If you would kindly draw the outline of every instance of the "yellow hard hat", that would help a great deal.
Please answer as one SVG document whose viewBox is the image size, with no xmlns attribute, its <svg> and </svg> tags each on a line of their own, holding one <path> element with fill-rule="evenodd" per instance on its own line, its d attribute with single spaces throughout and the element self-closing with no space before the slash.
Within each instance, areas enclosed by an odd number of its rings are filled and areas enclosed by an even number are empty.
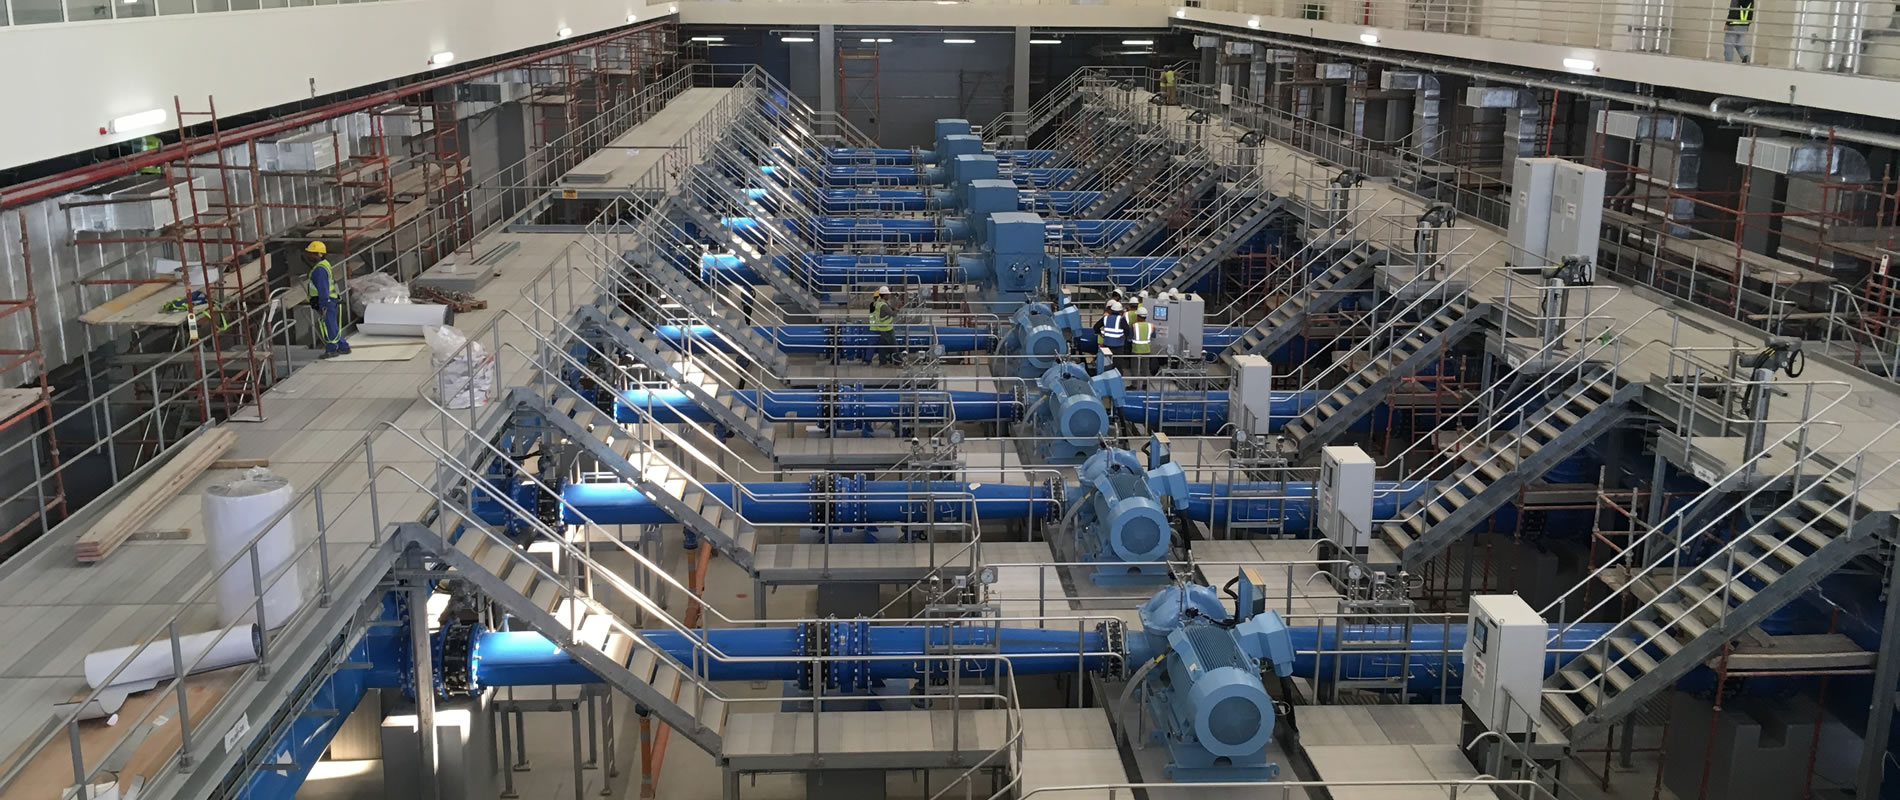
<svg viewBox="0 0 1900 800">
<path fill-rule="evenodd" d="M 315 254 L 327 254 L 327 247 L 322 241 L 313 241 L 305 248 L 305 252 Z"/>
</svg>

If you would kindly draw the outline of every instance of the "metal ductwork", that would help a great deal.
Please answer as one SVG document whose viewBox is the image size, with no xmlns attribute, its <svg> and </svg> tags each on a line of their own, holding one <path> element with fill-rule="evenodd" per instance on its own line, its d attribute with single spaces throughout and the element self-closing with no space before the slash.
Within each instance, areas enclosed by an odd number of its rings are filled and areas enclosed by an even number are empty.
<svg viewBox="0 0 1900 800">
<path fill-rule="evenodd" d="M 1511 175 L 1517 158 L 1536 157 L 1541 153 L 1541 144 L 1538 139 L 1541 125 L 1541 109 L 1536 94 L 1529 90 L 1514 86 L 1476 86 L 1467 88 L 1464 94 L 1464 105 L 1483 111 L 1503 111 L 1503 130 L 1499 161 L 1502 168 L 1500 174 Z"/>
<path fill-rule="evenodd" d="M 1444 106 L 1442 90 L 1438 76 L 1427 72 L 1399 71 L 1385 73 L 1382 77 L 1382 87 L 1389 90 L 1412 90 L 1414 94 L 1411 140 L 1405 149 L 1421 160 L 1444 160 L 1445 147 Z"/>
<path fill-rule="evenodd" d="M 1605 110 L 1598 113 L 1596 131 L 1605 137 L 1604 151 L 1598 154 L 1599 159 L 1630 165 L 1631 171 L 1622 178 L 1623 184 L 1610 192 L 1611 203 L 1627 198 L 1631 212 L 1658 216 L 1669 222 L 1668 234 L 1679 237 L 1693 236 L 1694 204 L 1687 195 L 1698 190 L 1703 148 L 1703 136 L 1697 123 L 1679 114 L 1636 111 Z M 1640 185 L 1646 182 L 1654 185 L 1646 189 Z"/>
<path fill-rule="evenodd" d="M 1871 171 L 1862 152 L 1840 142 L 1792 137 L 1743 136 L 1738 139 L 1735 162 L 1739 165 L 1786 177 L 1779 205 L 1774 200 L 1776 181 L 1750 181 L 1751 197 L 1743 199 L 1752 209 L 1779 209 L 1786 212 L 1778 218 L 1779 224 L 1746 245 L 1845 279 L 1852 278 L 1855 271 L 1865 267 L 1864 262 L 1837 263 L 1834 251 L 1814 246 L 1819 242 L 1864 240 L 1884 235 L 1867 217 L 1867 195 L 1851 187 L 1871 181 Z"/>
</svg>

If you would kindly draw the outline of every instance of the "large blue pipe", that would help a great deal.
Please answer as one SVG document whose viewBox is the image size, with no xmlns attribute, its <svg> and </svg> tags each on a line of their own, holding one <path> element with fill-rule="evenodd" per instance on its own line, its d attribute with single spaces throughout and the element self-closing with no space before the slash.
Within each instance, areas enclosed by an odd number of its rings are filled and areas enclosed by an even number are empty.
<svg viewBox="0 0 1900 800">
<path fill-rule="evenodd" d="M 807 253 L 796 256 L 775 256 L 772 261 L 781 268 L 828 288 L 885 284 L 945 284 L 966 282 L 960 269 L 948 263 L 943 255 L 869 255 Z M 1103 258 L 1063 257 L 1059 259 L 1062 283 L 1112 283 L 1122 286 L 1131 286 L 1148 281 L 1172 268 L 1179 259 L 1164 257 L 1116 256 Z M 765 282 L 735 256 L 728 254 L 714 254 L 701 257 L 701 269 L 742 277 L 750 284 L 759 285 Z M 1102 233 L 1092 229 L 1076 235 L 1095 239 Z"/>
<path fill-rule="evenodd" d="M 822 180 L 825 184 L 835 187 L 892 186 L 921 186 L 923 175 L 913 166 L 829 166 L 821 169 L 816 176 L 807 168 L 799 168 L 809 179 Z M 1071 168 L 1025 168 L 1011 171 L 1001 177 L 1028 188 L 1047 188 L 1065 183 L 1073 178 L 1078 170 Z M 768 165 L 760 168 L 764 174 L 774 175 L 779 168 Z"/>
<path fill-rule="evenodd" d="M 1286 531 L 1299 532 L 1310 529 L 1315 501 L 1313 484 L 1309 482 L 1243 482 L 1237 483 L 1189 484 L 1190 497 L 1183 511 L 1189 518 L 1204 522 L 1224 522 L 1230 519 L 1237 521 L 1260 521 L 1283 519 Z M 1434 485 L 1426 481 L 1377 481 L 1374 488 L 1373 519 L 1395 519 L 1401 510 L 1431 491 Z"/>
<path fill-rule="evenodd" d="M 777 345 L 785 353 L 829 355 L 835 347 L 864 348 L 876 343 L 876 336 L 864 325 L 845 325 L 835 341 L 833 337 L 834 325 L 785 325 L 781 326 L 753 326 L 753 331 Z M 933 327 L 898 325 L 893 332 L 900 346 L 918 349 L 941 344 L 948 353 L 988 352 L 995 348 L 993 333 L 977 328 L 942 326 Z M 708 326 L 665 325 L 653 329 L 658 337 L 677 347 L 685 347 L 690 339 L 694 347 L 716 346 L 722 352 L 731 352 L 733 347 Z"/>
<path fill-rule="evenodd" d="M 943 240 L 944 230 L 935 219 L 856 216 L 815 216 L 777 219 L 777 224 L 823 246 L 842 246 L 855 243 L 931 243 Z M 1136 220 L 1067 220 L 1048 224 L 1048 239 L 1093 247 L 1105 245 L 1117 239 L 1140 223 Z M 751 217 L 724 217 L 720 223 L 754 242 L 764 242 L 765 234 Z M 1106 276 L 1110 271 L 1104 266 L 1101 271 Z"/>
<path fill-rule="evenodd" d="M 906 211 L 917 212 L 944 208 L 944 193 L 938 190 L 918 189 L 858 188 L 854 189 L 825 189 L 814 199 L 801 190 L 792 190 L 791 195 L 797 202 L 827 214 L 859 214 Z M 1049 191 L 1023 191 L 1019 197 L 1019 209 L 1039 213 L 1052 213 L 1065 216 L 1076 213 L 1094 203 L 1103 194 L 1098 191 Z M 750 188 L 745 191 L 749 197 L 775 213 L 785 213 L 773 195 L 764 189 Z"/>
<path fill-rule="evenodd" d="M 1414 625 L 1408 638 L 1414 655 L 1408 662 L 1398 653 L 1338 654 L 1339 638 L 1333 625 L 1297 625 L 1289 627 L 1295 651 L 1294 674 L 1331 682 L 1336 665 L 1343 680 L 1389 679 L 1404 674 L 1408 690 L 1429 695 L 1443 687 L 1450 698 L 1458 696 L 1464 672 L 1462 658 L 1466 625 Z M 484 686 L 597 684 L 599 678 L 535 632 L 489 632 L 477 637 L 477 684 Z M 805 673 L 803 634 L 799 627 L 716 629 L 707 632 L 707 641 L 722 654 L 757 661 L 707 661 L 704 675 L 712 681 L 800 680 Z M 1078 669 L 1077 652 L 1103 652 L 1108 646 L 1098 631 L 1084 631 L 1080 643 L 1074 630 L 964 627 L 952 629 L 959 647 L 996 646 L 1018 675 L 1068 673 Z M 916 660 L 887 659 L 849 662 L 864 677 L 879 680 L 915 678 L 925 670 L 926 641 L 942 646 L 945 629 L 907 626 L 863 626 L 863 641 L 854 644 L 851 653 L 885 656 L 917 656 Z M 669 630 L 643 632 L 644 637 L 682 663 L 695 664 L 695 639 Z M 1578 624 L 1563 634 L 1563 651 L 1580 651 L 1610 631 L 1610 624 Z M 1400 626 L 1357 626 L 1345 632 L 1345 642 L 1386 642 L 1407 637 Z M 988 670 L 990 661 L 966 661 L 965 675 L 977 676 Z M 1548 656 L 1547 675 L 1567 655 L 1562 652 Z M 1106 666 L 1094 657 L 1083 659 L 1082 668 L 1092 670 Z"/>
<path fill-rule="evenodd" d="M 865 165 L 894 166 L 915 165 L 920 159 L 925 163 L 936 163 L 935 152 L 892 148 L 830 148 L 824 152 L 828 163 L 840 165 Z M 986 155 L 993 155 L 1002 165 L 1037 166 L 1061 155 L 1064 151 L 1048 149 L 986 150 Z"/>
<path fill-rule="evenodd" d="M 869 524 L 912 522 L 951 522 L 969 519 L 973 509 L 981 520 L 1018 519 L 1053 515 L 1056 505 L 1047 487 L 1018 484 L 949 482 L 867 481 L 851 487 L 846 494 L 829 495 L 835 508 L 849 508 L 850 522 Z M 564 518 L 577 525 L 585 518 L 604 525 L 667 524 L 675 520 L 634 488 L 620 483 L 573 484 L 563 486 Z M 813 502 L 819 496 L 808 482 L 757 482 L 745 484 L 739 511 L 751 522 L 789 524 L 812 523 L 822 504 Z M 729 506 L 733 503 L 731 483 L 707 483 L 706 491 Z"/>
<path fill-rule="evenodd" d="M 849 390 L 833 393 L 810 390 L 776 390 L 762 394 L 756 390 L 736 390 L 737 394 L 746 405 L 763 410 L 770 420 L 826 420 L 832 407 L 838 416 L 867 421 L 899 420 L 919 415 L 929 419 L 945 416 L 945 400 L 957 421 L 992 421 L 1013 419 L 1016 411 L 1014 393 L 965 391 L 921 392 L 866 390 Z M 616 403 L 615 416 L 621 422 L 641 422 L 643 410 L 652 412 L 660 422 L 701 421 L 710 420 L 682 391 L 635 389 L 625 391 Z M 672 413 L 672 419 L 658 416 L 663 413 Z"/>
</svg>

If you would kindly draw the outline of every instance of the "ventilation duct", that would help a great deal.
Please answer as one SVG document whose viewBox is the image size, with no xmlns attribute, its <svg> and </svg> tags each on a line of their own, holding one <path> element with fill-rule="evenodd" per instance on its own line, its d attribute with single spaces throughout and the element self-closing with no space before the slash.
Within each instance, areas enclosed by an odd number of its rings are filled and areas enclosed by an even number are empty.
<svg viewBox="0 0 1900 800">
<path fill-rule="evenodd" d="M 1512 175 L 1516 158 L 1537 157 L 1540 153 L 1542 144 L 1539 140 L 1541 117 L 1541 108 L 1533 91 L 1511 86 L 1480 86 L 1467 88 L 1464 94 L 1464 105 L 1484 112 L 1503 111 L 1503 138 L 1500 157 L 1501 175 Z"/>
<path fill-rule="evenodd" d="M 1679 115 L 1625 110 L 1605 110 L 1598 112 L 1596 132 L 1606 137 L 1599 158 L 1612 163 L 1607 168 L 1623 182 L 1611 190 L 1610 207 L 1627 204 L 1631 213 L 1646 213 L 1667 220 L 1669 235 L 1688 238 L 1697 235 L 1691 227 L 1696 212 L 1690 194 L 1698 190 L 1703 151 L 1703 139 L 1699 126 L 1692 120 Z"/>
<path fill-rule="evenodd" d="M 1444 102 L 1438 77 L 1430 73 L 1410 71 L 1386 72 L 1382 77 L 1382 87 L 1391 90 L 1409 90 L 1413 92 L 1413 121 L 1410 141 L 1405 150 L 1421 160 L 1444 160 L 1445 149 L 1445 129 L 1443 123 Z"/>
<path fill-rule="evenodd" d="M 1782 203 L 1774 203 L 1775 182 L 1758 175 L 1751 182 L 1750 210 L 1778 212 L 1761 236 L 1747 236 L 1751 247 L 1844 279 L 1867 265 L 1857 260 L 1839 264 L 1833 248 L 1819 248 L 1818 243 L 1884 240 L 1890 231 L 1871 224 L 1869 195 L 1858 187 L 1871 181 L 1871 173 L 1864 154 L 1842 143 L 1794 137 L 1742 136 L 1738 141 L 1735 160 L 1738 165 L 1786 177 Z"/>
</svg>

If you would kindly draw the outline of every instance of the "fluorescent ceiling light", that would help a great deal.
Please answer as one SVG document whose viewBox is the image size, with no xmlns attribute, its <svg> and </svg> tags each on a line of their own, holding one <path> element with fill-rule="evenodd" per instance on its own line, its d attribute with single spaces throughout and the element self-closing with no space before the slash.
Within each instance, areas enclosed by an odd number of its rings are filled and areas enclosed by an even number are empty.
<svg viewBox="0 0 1900 800">
<path fill-rule="evenodd" d="M 1061 39 L 1033 39 L 1029 42 L 1034 45 L 1054 45 L 1061 44 Z"/>
<path fill-rule="evenodd" d="M 863 38 L 859 40 L 862 43 L 891 43 L 893 39 L 887 38 Z"/>
<path fill-rule="evenodd" d="M 1185 18 L 1187 13 L 1186 8 L 1178 9 L 1177 10 L 1174 15 L 1178 18 Z"/>
<path fill-rule="evenodd" d="M 1127 46 L 1150 46 L 1154 44 L 1154 40 L 1140 39 L 1134 40 L 1123 40 L 1120 44 Z"/>
<path fill-rule="evenodd" d="M 960 0 L 935 0 L 935 4 L 940 5 L 953 5 L 958 4 Z"/>
<path fill-rule="evenodd" d="M 719 36 L 701 36 L 699 37 L 692 37 L 691 41 L 704 42 L 723 42 L 725 37 Z"/>
<path fill-rule="evenodd" d="M 1594 71 L 1596 65 L 1592 59 L 1574 58 L 1564 58 L 1562 63 L 1565 68 L 1576 71 Z"/>
<path fill-rule="evenodd" d="M 638 18 L 638 14 L 629 12 L 626 16 L 626 22 L 631 23 L 636 22 Z"/>
<path fill-rule="evenodd" d="M 893 40 L 889 38 L 879 38 L 875 40 L 878 43 L 892 43 Z"/>
<path fill-rule="evenodd" d="M 1258 28 L 1260 25 L 1260 20 L 1257 18 L 1251 18 L 1247 21 L 1247 25 L 1251 28 Z"/>
<path fill-rule="evenodd" d="M 115 118 L 107 126 L 107 133 L 121 133 L 140 129 L 151 128 L 165 123 L 168 117 L 168 112 L 163 108 L 144 111 Z"/>
<path fill-rule="evenodd" d="M 943 40 L 944 43 L 949 44 L 973 44 L 976 40 L 972 39 L 954 38 L 948 38 Z"/>
<path fill-rule="evenodd" d="M 1360 34 L 1359 38 L 1361 42 L 1367 45 L 1376 45 L 1380 43 L 1380 37 L 1375 33 L 1368 32 Z"/>
<path fill-rule="evenodd" d="M 780 42 L 787 43 L 810 43 L 814 41 L 814 39 L 810 37 L 795 37 L 789 36 L 787 37 L 782 37 Z"/>
<path fill-rule="evenodd" d="M 563 39 L 571 37 L 573 33 L 572 27 L 562 27 L 557 32 L 557 37 Z"/>
<path fill-rule="evenodd" d="M 452 63 L 455 59 L 455 54 L 451 51 L 441 51 L 433 55 L 428 62 L 430 66 L 440 67 Z"/>
</svg>

